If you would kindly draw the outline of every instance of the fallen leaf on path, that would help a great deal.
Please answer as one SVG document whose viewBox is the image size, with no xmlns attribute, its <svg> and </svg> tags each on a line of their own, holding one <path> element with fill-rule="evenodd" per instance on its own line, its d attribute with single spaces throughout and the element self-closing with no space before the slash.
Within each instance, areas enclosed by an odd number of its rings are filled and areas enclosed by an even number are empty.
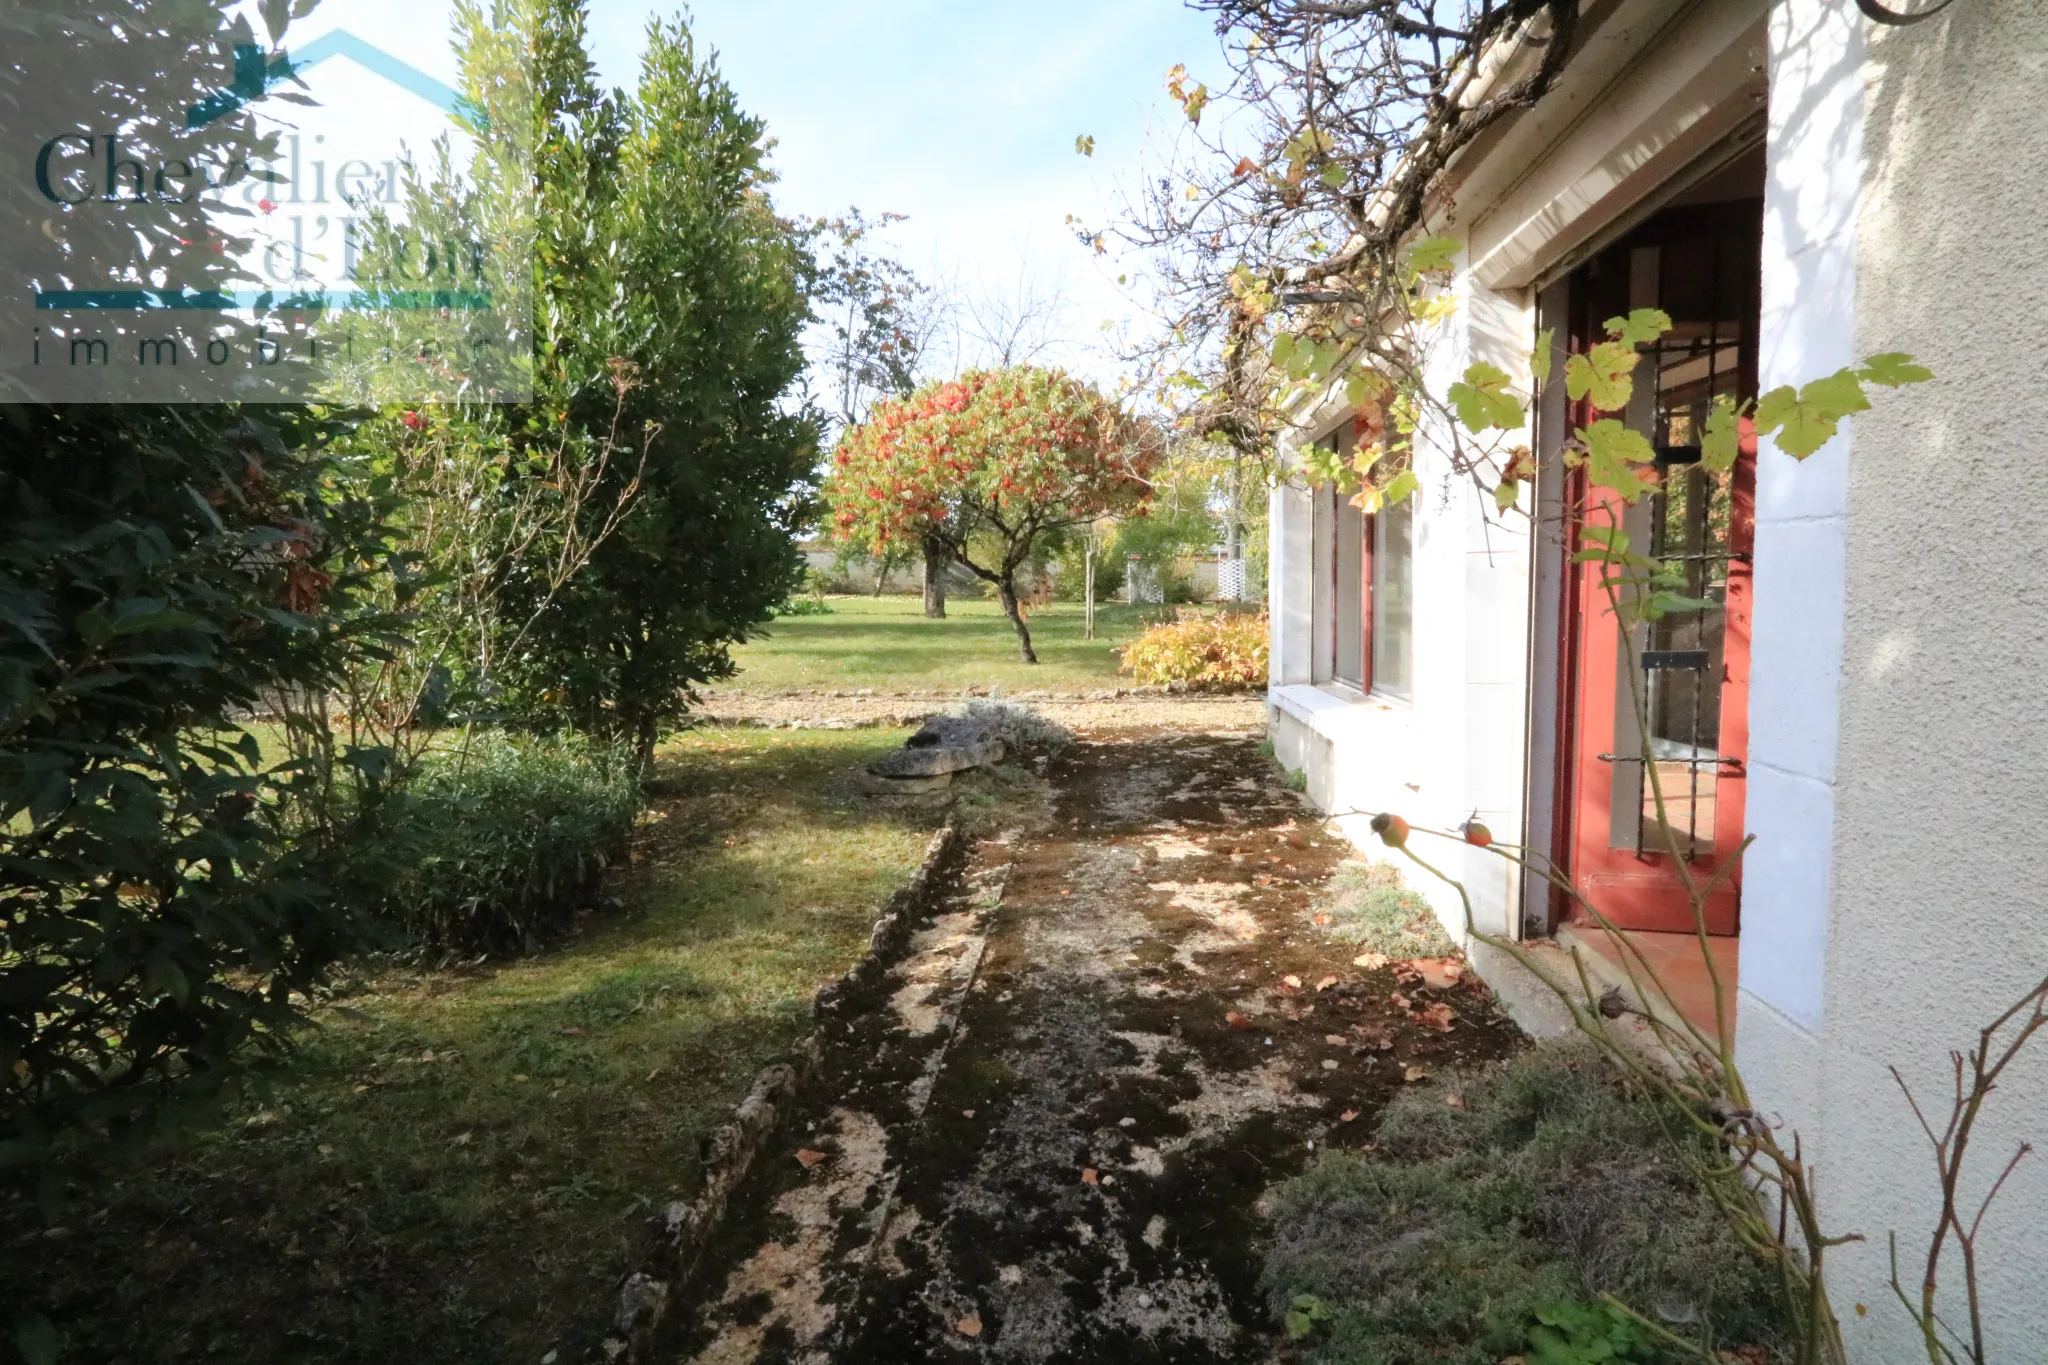
<svg viewBox="0 0 2048 1365">
<path fill-rule="evenodd" d="M 1253 1021 L 1241 1012 L 1236 1010 L 1228 1010 L 1225 1015 L 1225 1021 L 1231 1028 L 1248 1029 L 1255 1027 Z"/>
<path fill-rule="evenodd" d="M 817 1150 L 805 1148 L 796 1151 L 795 1158 L 806 1169 L 810 1169 L 826 1159 L 826 1154 Z"/>
<path fill-rule="evenodd" d="M 1396 1007 L 1405 1011 L 1412 1010 L 1413 1006 L 1409 998 L 1399 991 L 1391 992 L 1388 998 Z"/>
<path fill-rule="evenodd" d="M 1445 1103 L 1449 1107 L 1463 1110 L 1466 1106 L 1461 1094 L 1453 1092 L 1446 1095 Z"/>
<path fill-rule="evenodd" d="M 1349 1040 L 1342 1034 L 1328 1034 L 1324 1040 L 1331 1045 L 1345 1045 Z"/>
<path fill-rule="evenodd" d="M 961 1111 L 963 1117 L 972 1119 L 971 1118 L 975 1117 L 977 1111 L 972 1108 L 966 1108 Z"/>
<path fill-rule="evenodd" d="M 1353 958 L 1353 965 L 1367 969 L 1376 969 L 1386 967 L 1390 959 L 1386 955 L 1372 951 L 1365 951 Z"/>
<path fill-rule="evenodd" d="M 1315 991 L 1321 992 L 1338 983 L 1339 979 L 1336 975 L 1325 975 L 1316 982 Z"/>
<path fill-rule="evenodd" d="M 1382 1051 L 1390 1049 L 1393 1045 L 1392 1033 L 1385 1025 L 1372 1025 L 1358 1024 L 1352 1026 L 1352 1032 L 1358 1035 L 1360 1040 L 1357 1046 Z"/>
<path fill-rule="evenodd" d="M 1095 1168 L 1083 1168 L 1081 1175 L 1081 1182 L 1086 1185 L 1096 1185 L 1099 1181 L 1099 1171 Z"/>
<path fill-rule="evenodd" d="M 1464 976 L 1467 967 L 1464 963 L 1453 959 L 1438 958 L 1434 959 L 1417 959 L 1407 964 L 1426 988 L 1434 990 L 1446 990 L 1456 985 Z"/>
<path fill-rule="evenodd" d="M 1313 922 L 1319 926 L 1327 926 L 1333 922 L 1332 917 L 1326 914 L 1318 914 L 1313 917 Z"/>
<path fill-rule="evenodd" d="M 1284 986 L 1291 990 L 1299 990 L 1302 986 L 1302 980 L 1298 975 L 1288 974 L 1281 979 Z"/>
<path fill-rule="evenodd" d="M 1437 1002 L 1413 1013 L 1416 1021 L 1436 1030 L 1447 1032 L 1453 1027 L 1454 1015 L 1449 1005 L 1443 1002 Z"/>
<path fill-rule="evenodd" d="M 1348 1123 L 1357 1119 L 1360 1112 L 1352 1108 L 1341 1112 L 1338 1122 L 1343 1123 Z"/>
<path fill-rule="evenodd" d="M 1418 1066 L 1408 1066 L 1404 1073 L 1404 1081 L 1411 1083 L 1426 1078 L 1428 1073 L 1425 1068 Z"/>
<path fill-rule="evenodd" d="M 965 1336 L 972 1337 L 977 1337 L 982 1333 L 983 1325 L 977 1314 L 970 1314 L 958 1320 L 955 1324 L 956 1331 Z"/>
</svg>

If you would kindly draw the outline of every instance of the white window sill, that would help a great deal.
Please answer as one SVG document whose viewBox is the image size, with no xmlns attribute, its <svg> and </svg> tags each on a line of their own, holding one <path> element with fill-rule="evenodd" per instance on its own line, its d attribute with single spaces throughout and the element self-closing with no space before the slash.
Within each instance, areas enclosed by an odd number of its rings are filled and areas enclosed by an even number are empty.
<svg viewBox="0 0 2048 1365">
<path fill-rule="evenodd" d="M 1398 725 L 1413 711 L 1407 704 L 1375 694 L 1366 694 L 1346 685 L 1327 684 L 1290 684 L 1268 689 L 1268 704 L 1325 737 L 1338 741 L 1353 738 L 1361 731 L 1392 723 Z"/>
</svg>

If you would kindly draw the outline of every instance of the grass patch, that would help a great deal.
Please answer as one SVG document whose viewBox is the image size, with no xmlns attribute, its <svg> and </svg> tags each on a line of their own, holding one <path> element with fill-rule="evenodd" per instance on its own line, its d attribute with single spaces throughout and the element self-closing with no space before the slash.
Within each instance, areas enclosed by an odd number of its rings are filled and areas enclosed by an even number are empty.
<svg viewBox="0 0 2048 1365">
<path fill-rule="evenodd" d="M 914 868 L 939 811 L 886 811 L 852 793 L 842 777 L 904 736 L 884 731 L 773 733 L 720 731 L 689 735 L 662 749 L 657 798 L 630 840 L 632 867 L 606 884 L 621 908 L 582 916 L 568 938 L 541 956 L 465 971 L 374 970 L 349 987 L 261 1102 L 233 1107 L 218 1124 L 165 1138 L 117 1168 L 105 1154 L 61 1170 L 66 1199 L 53 1237 L 27 1190 L 0 1195 L 0 1243 L 37 1248 L 14 1256 L 9 1299 L 49 1313 L 72 1361 L 487 1362 L 585 1359 L 604 1328 L 614 1283 L 647 1246 L 646 1213 L 694 1188 L 700 1139 L 725 1117 L 757 1071 L 804 1032 L 810 995 L 859 956 L 878 905 Z"/>
<path fill-rule="evenodd" d="M 1734 1241 L 1717 1211 L 1669 1143 L 1653 1102 L 1626 1094 L 1611 1069 L 1584 1045 L 1555 1045 L 1526 1051 L 1492 1068 L 1409 1089 L 1388 1108 L 1371 1155 L 1331 1154 L 1272 1192 L 1274 1236 L 1263 1279 L 1277 1318 L 1293 1312 L 1313 1365 L 1488 1365 L 1527 1351 L 1542 1317 L 1575 1328 L 1593 1295 L 1611 1292 L 1637 1311 L 1711 1347 L 1776 1346 L 1777 1298 L 1768 1270 Z"/>
<path fill-rule="evenodd" d="M 1455 952 L 1456 946 L 1425 899 L 1406 884 L 1399 868 L 1387 862 L 1348 861 L 1337 870 L 1315 908 L 1332 919 L 1329 931 L 1366 949 L 1397 959 L 1446 956 Z"/>
<path fill-rule="evenodd" d="M 733 654 L 741 672 L 733 685 L 751 689 L 814 689 L 861 688 L 894 691 L 994 686 L 1010 691 L 1037 688 L 1077 690 L 1134 685 L 1130 675 L 1118 676 L 1118 650 L 1147 626 L 1172 617 L 1171 607 L 1098 604 L 1095 640 L 1082 640 L 1082 605 L 1058 602 L 1034 611 L 1028 623 L 1040 665 L 1020 662 L 1014 629 L 994 601 L 951 599 L 946 620 L 926 620 L 918 597 L 831 597 L 831 615 L 780 618 Z"/>
</svg>

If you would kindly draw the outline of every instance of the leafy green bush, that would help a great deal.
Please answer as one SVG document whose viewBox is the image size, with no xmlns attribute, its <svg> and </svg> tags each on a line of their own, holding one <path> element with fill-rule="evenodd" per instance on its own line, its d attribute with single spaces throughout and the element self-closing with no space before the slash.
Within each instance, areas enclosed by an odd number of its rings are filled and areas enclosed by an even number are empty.
<svg viewBox="0 0 2048 1365">
<path fill-rule="evenodd" d="M 562 926 L 594 889 L 632 823 L 641 801 L 637 766 L 622 752 L 557 742 L 520 741 L 494 736 L 472 745 L 466 755 L 451 752 L 430 758 L 408 791 L 407 865 L 389 901 L 390 918 L 421 946 L 466 951 L 523 950 Z"/>
<path fill-rule="evenodd" d="M 538 257 L 551 263 L 536 309 L 535 401 L 526 412 L 538 442 L 567 427 L 590 439 L 614 429 L 643 444 L 645 459 L 615 459 L 585 519 L 596 521 L 629 480 L 638 488 L 619 529 L 597 546 L 585 570 L 542 603 L 544 583 L 511 583 L 506 608 L 519 616 L 542 605 L 532 627 L 498 665 L 503 709 L 534 729 L 570 728 L 632 743 L 645 761 L 659 733 L 686 711 L 689 687 L 731 676 L 730 648 L 746 639 L 803 577 L 793 539 L 805 516 L 800 488 L 817 462 L 815 415 L 783 400 L 803 371 L 810 259 L 802 236 L 772 205 L 762 122 L 743 111 L 711 52 L 677 18 L 648 29 L 635 90 L 613 97 L 600 86 L 581 46 L 582 7 L 542 5 L 535 63 Z"/>
<path fill-rule="evenodd" d="M 816 569 L 806 569 L 802 591 L 793 591 L 771 609 L 772 617 L 832 615 L 834 610 L 825 600 L 825 593 L 832 590 L 829 576 Z"/>
<path fill-rule="evenodd" d="M 1268 619 L 1263 613 L 1221 612 L 1210 616 L 1186 610 L 1174 621 L 1151 628 L 1121 650 L 1122 671 L 1133 673 L 1139 686 L 1190 683 L 1248 687 L 1264 685 L 1267 679 Z"/>
<path fill-rule="evenodd" d="M 1573 1332 L 1605 1328 L 1565 1311 L 1606 1292 L 1679 1333 L 1723 1346 L 1776 1344 L 1777 1297 L 1767 1269 L 1734 1241 L 1717 1210 L 1668 1139 L 1655 1107 L 1624 1092 L 1614 1074 L 1587 1046 L 1558 1044 L 1525 1052 L 1493 1068 L 1406 1090 L 1390 1105 L 1377 1135 L 1377 1155 L 1333 1154 L 1272 1191 L 1274 1235 L 1263 1279 L 1275 1316 L 1285 1320 L 1308 1297 L 1325 1312 L 1306 1340 L 1304 1359 L 1322 1365 L 1495 1365 L 1502 1357 L 1570 1342 Z"/>
<path fill-rule="evenodd" d="M 362 604 L 389 551 L 378 504 L 353 496 L 354 472 L 330 457 L 334 428 L 303 409 L 135 405 L 4 409 L 0 421 L 8 456 L 0 464 L 0 1166 L 41 1162 L 62 1130 L 139 1118 L 175 1089 L 203 1089 L 230 1075 L 254 1051 L 282 1049 L 300 995 L 362 938 L 357 899 L 344 879 L 370 862 L 331 867 L 329 854 L 348 837 L 329 797 L 352 760 L 373 780 L 379 755 L 336 753 L 315 716 L 298 715 L 286 731 L 304 752 L 295 764 L 268 753 L 238 718 L 327 693 L 351 658 L 387 643 L 389 625 Z"/>
</svg>

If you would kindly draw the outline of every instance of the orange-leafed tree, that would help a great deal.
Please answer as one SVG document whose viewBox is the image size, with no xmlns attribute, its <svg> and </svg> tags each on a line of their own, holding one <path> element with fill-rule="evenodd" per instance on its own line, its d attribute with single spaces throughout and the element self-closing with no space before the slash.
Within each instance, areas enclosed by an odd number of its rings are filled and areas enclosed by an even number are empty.
<svg viewBox="0 0 2048 1365">
<path fill-rule="evenodd" d="M 971 371 L 877 405 L 866 422 L 846 432 L 839 443 L 825 489 L 838 537 L 880 553 L 934 544 L 996 589 L 1026 662 L 1037 663 L 1015 581 L 1039 536 L 1101 517 L 1141 514 L 1152 493 L 1150 478 L 1164 452 L 1157 426 L 1131 414 L 1093 386 L 1055 369 L 1016 367 Z"/>
</svg>

